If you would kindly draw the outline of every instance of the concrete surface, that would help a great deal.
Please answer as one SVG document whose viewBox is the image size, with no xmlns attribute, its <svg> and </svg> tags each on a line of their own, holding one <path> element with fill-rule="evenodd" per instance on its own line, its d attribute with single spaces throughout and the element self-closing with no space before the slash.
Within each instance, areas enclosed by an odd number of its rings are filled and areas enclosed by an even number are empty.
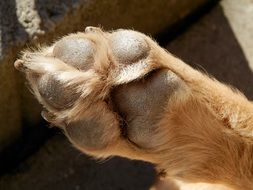
<svg viewBox="0 0 253 190">
<path fill-rule="evenodd" d="M 36 126 L 40 118 L 40 108 L 37 102 L 32 97 L 22 79 L 13 68 L 13 63 L 21 49 L 37 42 L 45 43 L 68 33 L 83 29 L 88 25 L 101 25 L 106 29 L 121 28 L 131 28 L 148 33 L 153 34 L 158 32 L 173 24 L 201 6 L 214 0 L 201 0 L 183 1 L 179 2 L 174 0 L 152 0 L 148 1 L 142 0 L 132 0 L 128 1 L 114 0 L 20 0 L 0 0 L 0 32 L 1 36 L 0 47 L 0 121 L 0 151 L 8 144 L 15 140 L 23 132 L 22 123 L 23 122 L 30 126 Z"/>
<path fill-rule="evenodd" d="M 253 17 L 253 1 L 251 0 L 245 0 L 241 1 L 233 0 L 222 0 L 221 5 L 233 31 L 235 34 L 240 45 L 241 46 L 246 58 L 249 63 L 249 65 L 253 70 L 253 23 L 252 25 Z"/>
<path fill-rule="evenodd" d="M 125 190 L 129 189 L 138 190 L 147 189 L 154 179 L 154 175 L 152 167 L 144 163 L 124 160 L 116 158 L 100 163 L 86 157 L 71 148 L 71 145 L 61 136 L 56 136 L 30 158 L 22 163 L 17 169 L 5 175 L 0 178 L 0 190 L 40 190 L 44 189 L 51 190 L 73 190 L 77 189 L 100 190 Z M 193 66 L 198 68 L 204 72 L 208 72 L 220 80 L 236 87 L 243 91 L 250 99 L 253 99 L 253 87 L 252 89 L 253 77 L 252 72 L 249 66 L 242 49 L 223 11 L 221 6 L 216 6 L 214 9 L 194 24 L 172 41 L 167 43 L 166 47 L 167 49 Z"/>
</svg>

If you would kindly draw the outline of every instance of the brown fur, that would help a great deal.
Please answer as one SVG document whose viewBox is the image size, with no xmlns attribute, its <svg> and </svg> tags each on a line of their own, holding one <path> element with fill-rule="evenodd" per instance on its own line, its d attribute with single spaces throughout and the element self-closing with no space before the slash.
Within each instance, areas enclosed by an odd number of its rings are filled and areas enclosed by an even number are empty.
<svg viewBox="0 0 253 190">
<path fill-rule="evenodd" d="M 22 58 L 14 63 L 19 70 L 24 71 L 35 95 L 46 110 L 43 115 L 48 121 L 62 128 L 70 140 L 77 148 L 86 153 L 101 158 L 117 155 L 133 159 L 145 160 L 154 164 L 165 171 L 167 177 L 158 181 L 153 189 L 164 189 L 168 186 L 178 189 L 223 189 L 241 189 L 248 190 L 253 189 L 253 105 L 247 98 L 237 91 L 195 70 L 157 45 L 152 39 L 138 32 L 127 30 L 120 30 L 109 32 L 105 32 L 98 28 L 88 27 L 85 33 L 72 34 L 55 43 L 51 46 L 33 52 L 29 51 L 25 52 Z M 78 39 L 85 40 L 85 49 L 68 45 Z M 87 55 L 87 60 L 82 56 Z"/>
</svg>

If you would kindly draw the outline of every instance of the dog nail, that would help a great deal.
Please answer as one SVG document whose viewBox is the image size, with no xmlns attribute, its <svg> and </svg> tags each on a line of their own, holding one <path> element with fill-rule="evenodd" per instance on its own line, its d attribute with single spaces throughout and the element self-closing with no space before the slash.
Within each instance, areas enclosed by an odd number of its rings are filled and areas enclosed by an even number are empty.
<svg viewBox="0 0 253 190">
<path fill-rule="evenodd" d="M 14 62 L 14 67 L 18 70 L 24 72 L 25 71 L 25 67 L 23 63 L 25 63 L 21 60 L 19 59 Z"/>
</svg>

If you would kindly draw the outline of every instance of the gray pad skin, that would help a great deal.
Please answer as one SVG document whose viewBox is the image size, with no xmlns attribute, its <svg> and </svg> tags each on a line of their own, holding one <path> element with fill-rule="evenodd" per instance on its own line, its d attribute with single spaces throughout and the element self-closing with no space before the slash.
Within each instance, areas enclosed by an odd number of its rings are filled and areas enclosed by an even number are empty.
<svg viewBox="0 0 253 190">
<path fill-rule="evenodd" d="M 63 38 L 55 43 L 53 50 L 53 56 L 59 59 L 65 63 L 72 66 L 77 69 L 85 71 L 91 68 L 94 62 L 94 58 L 95 52 L 94 44 L 90 40 L 83 37 L 73 35 L 68 37 Z M 130 31 L 117 31 L 109 35 L 110 42 L 113 53 L 117 60 L 121 64 L 126 64 L 133 63 L 148 56 L 149 48 L 144 38 L 140 37 L 136 32 Z M 67 88 L 63 86 L 60 82 L 55 80 L 52 76 L 48 75 L 43 75 L 39 81 L 39 91 L 41 95 L 47 102 L 49 104 L 57 109 L 65 109 L 71 106 L 78 97 L 78 96 L 71 87 Z"/>
<path fill-rule="evenodd" d="M 108 131 L 106 123 L 103 119 L 99 118 L 86 118 L 88 119 L 83 119 L 78 121 L 72 122 L 65 126 L 65 131 L 68 137 L 79 146 L 94 149 L 101 149 L 105 147 L 108 143 L 111 140 L 104 138 L 106 133 L 108 133 Z"/>
<path fill-rule="evenodd" d="M 112 51 L 118 62 L 122 63 L 123 64 L 131 64 L 136 62 L 142 59 L 147 57 L 150 49 L 144 38 L 140 37 L 136 32 L 130 31 L 119 31 L 111 34 L 110 38 Z"/>
<path fill-rule="evenodd" d="M 64 38 L 57 42 L 56 43 L 53 50 L 53 54 L 54 56 L 67 64 L 72 66 L 80 70 L 87 70 L 93 65 L 94 59 L 94 51 L 95 53 L 94 47 L 91 41 L 87 39 L 73 36 L 74 37 L 68 37 Z"/>
<path fill-rule="evenodd" d="M 157 123 L 161 117 L 164 111 L 164 107 L 166 107 L 169 99 L 173 94 L 182 84 L 181 79 L 176 75 L 170 71 L 166 70 L 159 70 L 149 74 L 146 78 L 123 85 L 119 86 L 113 90 L 112 95 L 112 100 L 116 106 L 117 110 L 126 122 L 126 129 L 127 137 L 134 143 L 139 146 L 143 148 L 147 148 L 151 145 L 152 137 L 154 134 L 157 127 Z"/>
<path fill-rule="evenodd" d="M 44 74 L 38 81 L 38 90 L 40 94 L 47 103 L 51 106 L 57 109 L 66 109 L 72 106 L 75 101 L 77 100 L 80 95 L 80 94 L 75 91 L 75 87 L 74 86 L 70 86 L 66 87 L 59 81 L 53 76 L 49 74 Z"/>
<path fill-rule="evenodd" d="M 72 66 L 80 70 L 87 70 L 91 68 L 93 64 L 94 49 L 93 45 L 91 41 L 87 39 L 78 37 L 66 37 L 57 42 L 54 46 L 53 53 L 54 56 L 67 64 Z M 66 109 L 72 106 L 75 101 L 77 100 L 81 93 L 77 93 L 74 85 L 66 87 L 64 84 L 57 80 L 51 74 L 46 74 L 39 78 L 38 85 L 38 89 L 40 94 L 43 98 L 48 104 L 56 109 Z"/>
</svg>

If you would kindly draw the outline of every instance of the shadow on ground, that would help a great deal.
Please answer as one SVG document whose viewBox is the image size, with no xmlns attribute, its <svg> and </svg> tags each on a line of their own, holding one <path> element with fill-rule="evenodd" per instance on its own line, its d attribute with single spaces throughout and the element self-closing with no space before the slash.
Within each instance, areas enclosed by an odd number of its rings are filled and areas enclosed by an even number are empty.
<svg viewBox="0 0 253 190">
<path fill-rule="evenodd" d="M 154 171 L 151 165 L 136 161 L 132 161 L 132 162 L 122 158 L 115 158 L 104 161 L 97 161 L 82 154 L 73 148 L 63 135 L 58 135 L 48 141 L 43 148 L 25 162 L 20 165 L 16 170 L 2 177 L 0 181 L 0 189 L 3 190 L 56 190 L 100 190 L 127 190 L 132 189 L 145 190 L 151 185 L 154 179 Z"/>
<path fill-rule="evenodd" d="M 190 27 L 186 32 L 178 37 L 167 45 L 167 49 L 172 53 L 184 60 L 187 63 L 198 69 L 211 75 L 221 81 L 231 85 L 237 88 L 245 94 L 248 98 L 253 99 L 253 90 L 252 86 L 253 82 L 253 76 L 252 72 L 240 46 L 227 20 L 224 15 L 221 6 L 216 6 L 210 13 L 206 15 L 195 24 Z"/>
</svg>

